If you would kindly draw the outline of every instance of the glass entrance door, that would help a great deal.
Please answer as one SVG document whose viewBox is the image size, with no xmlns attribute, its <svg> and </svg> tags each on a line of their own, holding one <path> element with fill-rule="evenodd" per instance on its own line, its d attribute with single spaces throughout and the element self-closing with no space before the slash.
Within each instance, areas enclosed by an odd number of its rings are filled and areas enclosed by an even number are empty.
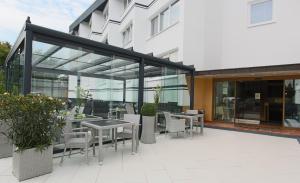
<svg viewBox="0 0 300 183">
<path fill-rule="evenodd" d="M 237 81 L 236 86 L 236 117 L 235 122 L 238 123 L 254 124 L 258 124 L 260 123 L 261 103 L 261 98 L 263 97 L 261 91 L 261 81 Z"/>
<path fill-rule="evenodd" d="M 236 123 L 255 124 L 278 125 L 278 126 L 282 125 L 283 115 L 283 80 L 262 80 L 260 81 L 237 81 L 236 95 L 237 99 L 236 108 Z"/>
</svg>

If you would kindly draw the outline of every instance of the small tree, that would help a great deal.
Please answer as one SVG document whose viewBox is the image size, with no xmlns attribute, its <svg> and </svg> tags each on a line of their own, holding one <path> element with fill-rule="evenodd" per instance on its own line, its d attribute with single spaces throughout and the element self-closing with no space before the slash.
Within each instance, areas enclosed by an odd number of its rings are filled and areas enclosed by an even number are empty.
<svg viewBox="0 0 300 183">
<path fill-rule="evenodd" d="M 162 87 L 159 85 L 157 85 L 154 89 L 154 102 L 156 105 L 157 107 L 160 101 L 160 96 L 162 91 Z"/>
<path fill-rule="evenodd" d="M 11 45 L 7 42 L 0 42 L 0 92 L 1 94 L 5 92 L 5 74 L 4 70 L 5 66 L 5 60 L 11 48 Z"/>
<path fill-rule="evenodd" d="M 8 131 L 4 133 L 12 142 L 16 146 L 18 153 L 28 149 L 35 148 L 38 150 L 43 151 L 52 144 L 52 142 L 61 130 L 65 124 L 63 117 L 57 117 L 60 116 L 60 111 L 64 109 L 64 104 L 61 100 L 41 95 L 35 95 L 17 96 L 6 93 L 4 94 L 0 94 L 0 125 L 3 124 L 8 127 Z"/>
</svg>

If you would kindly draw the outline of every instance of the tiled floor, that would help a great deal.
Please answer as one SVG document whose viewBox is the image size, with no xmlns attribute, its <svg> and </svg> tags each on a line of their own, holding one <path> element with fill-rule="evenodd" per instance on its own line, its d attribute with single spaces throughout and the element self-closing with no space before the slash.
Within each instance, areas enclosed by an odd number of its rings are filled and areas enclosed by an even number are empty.
<svg viewBox="0 0 300 183">
<path fill-rule="evenodd" d="M 152 145 L 147 145 L 141 144 L 139 153 L 135 155 L 131 155 L 130 150 L 130 144 L 128 141 L 126 146 L 119 144 L 119 150 L 116 154 L 113 148 L 109 147 L 105 149 L 105 160 L 103 166 L 99 166 L 95 158 L 90 158 L 90 165 L 86 165 L 84 157 L 78 154 L 66 159 L 62 167 L 58 165 L 59 159 L 54 159 L 54 170 L 52 174 L 47 175 L 26 181 L 25 183 L 116 183 L 228 183 L 284 183 L 282 182 L 296 183 L 300 183 L 300 146 L 296 139 L 269 136 L 213 129 L 205 129 L 204 135 L 184 138 L 171 138 L 161 134 L 157 139 L 157 143 Z M 0 160 L 0 183 L 13 183 L 18 181 L 11 175 L 11 158 Z"/>
</svg>

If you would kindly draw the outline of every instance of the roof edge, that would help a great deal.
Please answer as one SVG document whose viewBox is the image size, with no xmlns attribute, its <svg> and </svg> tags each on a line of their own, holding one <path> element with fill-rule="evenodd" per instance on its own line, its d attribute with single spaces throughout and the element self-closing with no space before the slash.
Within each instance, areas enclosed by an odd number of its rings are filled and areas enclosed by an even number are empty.
<svg viewBox="0 0 300 183">
<path fill-rule="evenodd" d="M 69 31 L 71 32 L 73 30 L 78 26 L 79 26 L 80 23 L 86 19 L 96 10 L 107 2 L 107 0 L 96 0 L 93 4 L 80 15 L 69 27 Z"/>
</svg>

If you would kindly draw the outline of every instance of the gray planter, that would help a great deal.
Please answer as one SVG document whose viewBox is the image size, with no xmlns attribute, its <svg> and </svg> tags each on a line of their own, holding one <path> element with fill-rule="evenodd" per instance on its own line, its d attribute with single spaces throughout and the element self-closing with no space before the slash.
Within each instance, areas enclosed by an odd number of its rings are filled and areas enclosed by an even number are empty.
<svg viewBox="0 0 300 183">
<path fill-rule="evenodd" d="M 25 180 L 39 176 L 46 174 L 51 173 L 53 169 L 53 146 L 49 146 L 47 149 L 42 152 L 36 150 L 35 148 L 26 150 L 21 153 L 13 151 L 13 172 L 14 176 L 18 178 L 19 182 Z"/>
<path fill-rule="evenodd" d="M 141 142 L 145 144 L 151 144 L 156 143 L 155 134 L 155 116 L 151 117 L 147 116 L 143 116 L 142 134 L 141 138 Z"/>
<path fill-rule="evenodd" d="M 3 124 L 1 125 L 0 126 L 0 159 L 3 158 L 11 157 L 12 155 L 13 150 L 12 145 L 8 139 L 7 139 L 5 135 L 2 134 L 3 131 L 5 134 L 7 127 Z"/>
</svg>

